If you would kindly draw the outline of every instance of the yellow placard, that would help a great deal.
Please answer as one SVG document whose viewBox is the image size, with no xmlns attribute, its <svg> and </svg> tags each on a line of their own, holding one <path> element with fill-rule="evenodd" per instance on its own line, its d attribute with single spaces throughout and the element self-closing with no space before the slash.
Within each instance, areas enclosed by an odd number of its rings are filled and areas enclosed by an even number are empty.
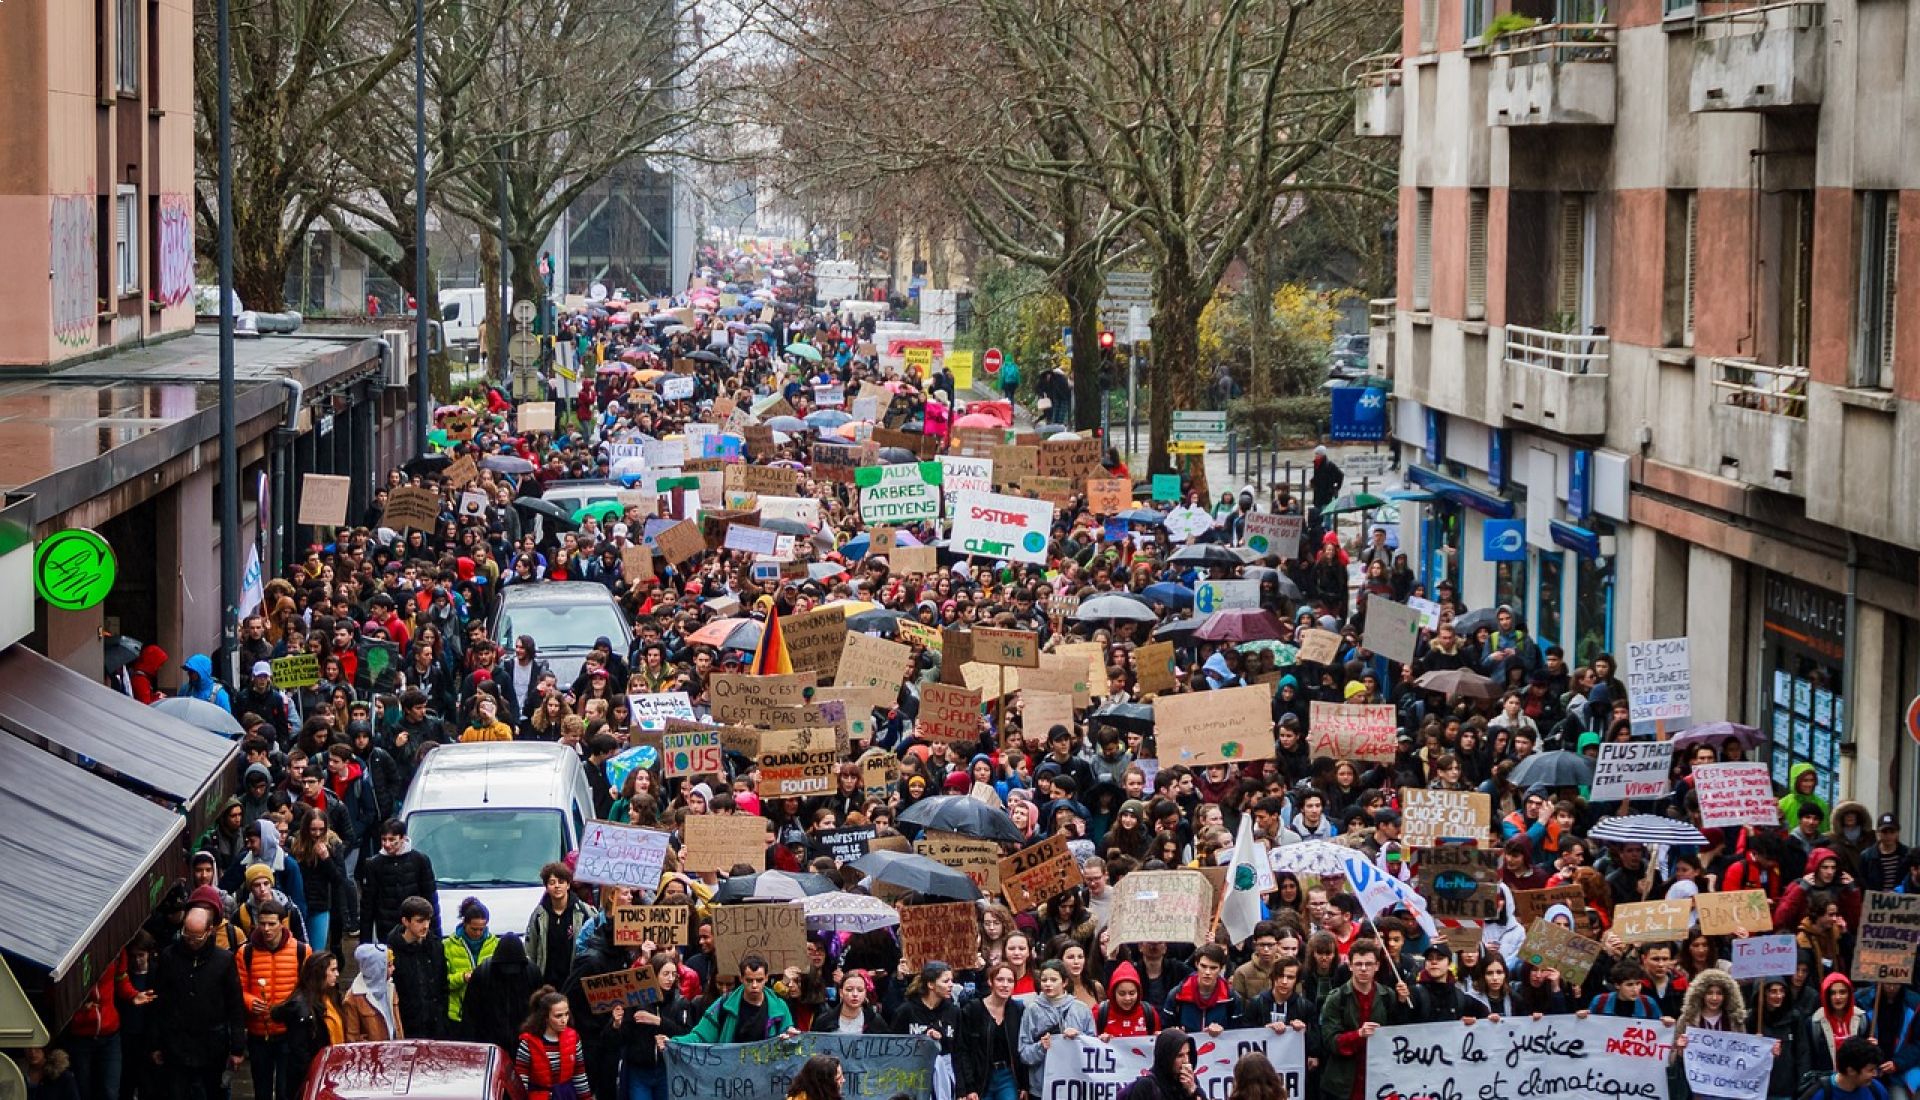
<svg viewBox="0 0 1920 1100">
<path fill-rule="evenodd" d="M 1202 441 L 1185 440 L 1171 442 L 1168 447 L 1168 453 L 1178 455 L 1194 455 L 1206 453 L 1206 444 Z"/>
<path fill-rule="evenodd" d="M 956 390 L 967 390 L 973 387 L 974 352 L 967 350 L 957 350 L 949 353 L 946 358 L 946 364 L 953 375 Z"/>
</svg>

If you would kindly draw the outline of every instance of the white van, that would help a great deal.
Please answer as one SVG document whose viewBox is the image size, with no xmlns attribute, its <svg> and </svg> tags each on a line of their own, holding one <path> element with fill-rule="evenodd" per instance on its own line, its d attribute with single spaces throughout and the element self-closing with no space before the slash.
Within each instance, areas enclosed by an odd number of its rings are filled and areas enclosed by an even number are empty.
<svg viewBox="0 0 1920 1100">
<path fill-rule="evenodd" d="M 442 288 L 439 298 L 444 338 L 448 345 L 465 347 L 477 344 L 480 337 L 480 327 L 487 314 L 487 299 L 490 294 L 497 296 L 499 290 L 480 287 Z"/>
<path fill-rule="evenodd" d="M 443 932 L 455 930 L 460 903 L 471 895 L 487 906 L 496 930 L 522 930 L 542 894 L 540 868 L 577 848 L 594 811 L 592 792 L 579 756 L 571 748 L 557 743 L 509 741 L 442 745 L 427 754 L 399 811 L 413 846 L 428 855 L 434 867 Z"/>
</svg>

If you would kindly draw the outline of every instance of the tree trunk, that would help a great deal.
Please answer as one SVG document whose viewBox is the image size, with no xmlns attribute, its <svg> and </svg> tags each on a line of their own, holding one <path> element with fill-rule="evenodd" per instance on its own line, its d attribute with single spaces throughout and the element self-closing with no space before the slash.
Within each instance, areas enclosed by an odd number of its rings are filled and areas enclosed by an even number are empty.
<svg viewBox="0 0 1920 1100">
<path fill-rule="evenodd" d="M 1276 273 L 1275 250 L 1268 222 L 1251 238 L 1247 252 L 1248 272 L 1246 302 L 1250 322 L 1249 377 L 1247 394 L 1250 402 L 1258 402 L 1266 397 L 1271 375 L 1274 369 L 1272 320 Z"/>
<path fill-rule="evenodd" d="M 294 253 L 305 234 L 291 235 L 277 222 L 281 211 L 276 205 L 267 217 L 256 216 L 236 200 L 234 212 L 234 242 L 233 246 L 234 286 L 245 309 L 263 312 L 277 312 L 285 309 L 285 286 Z"/>
<path fill-rule="evenodd" d="M 479 349 L 485 361 L 492 365 L 492 374 L 499 376 L 503 368 L 497 362 L 499 342 L 496 336 L 498 321 L 498 288 L 500 284 L 500 254 L 498 238 L 495 233 L 483 228 L 479 233 L 480 284 L 489 291 L 484 296 L 484 315 L 479 340 Z"/>
<path fill-rule="evenodd" d="M 1149 432 L 1149 471 L 1157 474 L 1175 471 L 1169 450 L 1172 410 L 1199 410 L 1198 321 L 1212 290 L 1198 285 L 1182 252 L 1166 256 L 1155 272 L 1151 359 L 1148 372 L 1151 393 L 1148 412 Z"/>
<path fill-rule="evenodd" d="M 1066 301 L 1072 334 L 1070 368 L 1074 392 L 1072 430 L 1090 431 L 1100 425 L 1101 402 L 1106 399 L 1098 341 L 1099 327 L 1098 302 L 1103 290 L 1103 275 L 1098 264 L 1090 260 L 1074 259 L 1054 272 L 1054 287 Z"/>
</svg>

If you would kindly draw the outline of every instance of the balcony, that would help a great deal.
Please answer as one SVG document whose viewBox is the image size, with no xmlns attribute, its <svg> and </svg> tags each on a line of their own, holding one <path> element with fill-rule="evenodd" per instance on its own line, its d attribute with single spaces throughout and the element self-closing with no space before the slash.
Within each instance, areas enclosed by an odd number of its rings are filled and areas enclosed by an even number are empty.
<svg viewBox="0 0 1920 1100">
<path fill-rule="evenodd" d="M 1727 357 L 1710 359 L 1715 399 L 1712 408 L 1713 455 L 1722 475 L 1750 485 L 1800 496 L 1805 496 L 1806 413 L 1809 372 L 1806 367 L 1761 365 L 1749 358 Z"/>
<path fill-rule="evenodd" d="M 1825 5 L 1819 0 L 1791 0 L 1759 5 L 1703 2 L 1695 26 L 1689 101 L 1691 111 L 1771 111 L 1819 107 L 1824 89 Z"/>
<path fill-rule="evenodd" d="M 1354 63 L 1350 71 L 1356 74 L 1355 134 L 1364 137 L 1397 137 L 1402 135 L 1404 98 L 1399 54 L 1383 54 L 1364 58 Z"/>
<path fill-rule="evenodd" d="M 1394 349 L 1396 326 L 1397 299 L 1389 298 L 1369 301 L 1369 327 L 1368 370 L 1370 374 L 1380 378 L 1391 379 L 1394 374 Z"/>
<path fill-rule="evenodd" d="M 1607 422 L 1610 351 L 1609 339 L 1606 335 L 1562 333 L 1510 325 L 1506 329 L 1502 367 L 1507 419 L 1571 436 L 1599 436 L 1605 433 Z"/>
<path fill-rule="evenodd" d="M 1608 23 L 1548 24 L 1504 34 L 1493 42 L 1493 65 L 1488 85 L 1488 125 L 1494 126 L 1610 126 L 1615 122 L 1616 62 L 1616 28 Z"/>
</svg>

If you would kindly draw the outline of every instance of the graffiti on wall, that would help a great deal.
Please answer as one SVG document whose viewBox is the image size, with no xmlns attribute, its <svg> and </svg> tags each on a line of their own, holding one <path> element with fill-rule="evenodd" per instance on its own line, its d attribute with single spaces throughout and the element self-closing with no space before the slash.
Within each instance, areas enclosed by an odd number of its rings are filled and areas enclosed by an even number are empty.
<svg viewBox="0 0 1920 1100">
<path fill-rule="evenodd" d="M 90 346 L 96 339 L 96 306 L 98 287 L 98 260 L 94 200 L 86 195 L 53 196 L 51 203 L 50 269 L 52 326 L 54 337 L 61 345 L 72 347 Z"/>
<path fill-rule="evenodd" d="M 194 278 L 194 233 L 193 218 L 187 196 L 179 194 L 164 194 L 159 199 L 158 251 L 158 283 L 154 297 L 163 305 L 172 306 L 184 301 L 192 294 Z"/>
</svg>

